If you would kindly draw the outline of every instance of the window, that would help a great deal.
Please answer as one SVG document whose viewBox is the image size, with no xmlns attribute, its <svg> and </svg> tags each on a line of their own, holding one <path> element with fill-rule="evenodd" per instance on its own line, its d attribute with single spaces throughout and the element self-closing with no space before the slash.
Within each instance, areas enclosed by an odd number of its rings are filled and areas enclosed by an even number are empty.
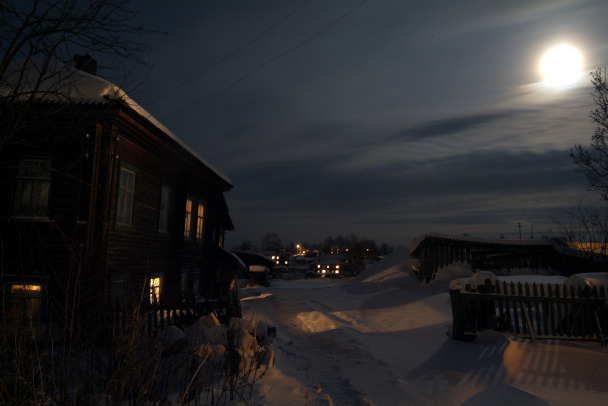
<svg viewBox="0 0 608 406">
<path fill-rule="evenodd" d="M 169 233 L 169 217 L 171 201 L 172 191 L 167 185 L 163 185 L 161 189 L 161 193 L 159 213 L 158 232 L 163 233 Z"/>
<path fill-rule="evenodd" d="M 126 166 L 121 166 L 120 171 L 117 204 L 116 223 L 122 225 L 132 225 L 134 200 L 135 196 L 135 186 L 136 172 L 125 167 Z"/>
<path fill-rule="evenodd" d="M 191 198 L 187 198 L 186 203 L 185 219 L 184 232 L 184 237 L 190 237 L 191 226 L 192 220 L 192 215 L 193 201 Z"/>
<path fill-rule="evenodd" d="M 154 277 L 150 279 L 150 303 L 153 304 L 158 304 L 160 301 L 162 278 L 162 277 L 158 276 L 160 277 Z"/>
<path fill-rule="evenodd" d="M 41 322 L 41 316 L 43 293 L 43 285 L 39 284 L 8 284 L 7 309 L 6 313 L 9 324 L 25 325 L 32 324 L 37 324 Z"/>
<path fill-rule="evenodd" d="M 203 239 L 203 235 L 204 215 L 204 205 L 201 203 L 199 203 L 198 208 L 197 221 L 196 238 L 199 239 Z"/>
<path fill-rule="evenodd" d="M 49 196 L 51 180 L 50 170 L 51 166 L 51 159 L 45 159 L 28 158 L 21 159 L 17 179 L 17 184 L 14 205 L 14 216 L 36 218 L 48 218 L 48 214 Z"/>
<path fill-rule="evenodd" d="M 123 306 L 127 299 L 128 291 L 129 275 L 113 275 L 111 281 L 111 302 L 113 306 L 119 308 Z"/>
</svg>

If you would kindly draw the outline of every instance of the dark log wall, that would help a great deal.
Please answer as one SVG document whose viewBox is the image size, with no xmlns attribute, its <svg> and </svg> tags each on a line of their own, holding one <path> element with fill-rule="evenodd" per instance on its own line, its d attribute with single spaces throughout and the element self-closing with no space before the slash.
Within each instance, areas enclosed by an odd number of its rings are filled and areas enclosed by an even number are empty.
<svg viewBox="0 0 608 406">
<path fill-rule="evenodd" d="M 23 275 L 27 278 L 39 275 L 45 282 L 45 290 L 53 297 L 49 302 L 49 311 L 57 317 L 65 312 L 61 307 L 69 295 L 73 295 L 78 284 L 88 279 L 87 266 L 90 261 L 83 240 L 86 235 L 92 163 L 93 138 L 86 135 L 95 132 L 95 123 L 89 120 L 87 125 L 76 129 L 61 122 L 48 123 L 29 133 L 23 134 L 22 142 L 6 146 L 0 155 L 0 223 L 0 245 L 3 276 L 15 283 Z M 13 216 L 13 207 L 20 159 L 29 157 L 51 158 L 51 177 L 48 207 L 48 218 L 26 219 Z"/>
<path fill-rule="evenodd" d="M 129 274 L 132 282 L 143 281 L 151 275 L 163 275 L 163 296 L 169 300 L 178 299 L 180 294 L 180 282 L 182 270 L 194 270 L 202 267 L 205 259 L 203 253 L 203 241 L 218 244 L 213 238 L 212 231 L 221 219 L 215 216 L 217 196 L 223 192 L 214 176 L 195 159 L 170 140 L 162 139 L 130 118 L 123 115 L 118 132 L 115 162 L 110 190 L 109 219 L 107 251 L 107 269 L 110 274 L 119 275 Z M 116 225 L 116 206 L 119 175 L 121 164 L 128 164 L 137 171 L 135 205 L 133 215 L 133 228 Z M 205 203 L 205 238 L 201 240 L 183 237 L 186 196 L 194 198 L 192 229 L 196 229 L 196 206 L 199 199 Z M 169 224 L 171 233 L 165 234 L 157 232 L 162 185 L 170 186 L 173 192 Z"/>
<path fill-rule="evenodd" d="M 128 275 L 132 285 L 140 287 L 147 277 L 156 274 L 163 275 L 163 294 L 177 298 L 182 269 L 200 269 L 204 266 L 203 241 L 184 238 L 183 233 L 186 195 L 206 202 L 205 242 L 218 244 L 219 238 L 217 231 L 228 216 L 222 194 L 231 188 L 230 184 L 218 176 L 174 141 L 131 112 L 118 108 L 80 106 L 87 114 L 78 114 L 78 131 L 66 120 L 35 126 L 34 135 L 27 135 L 28 142 L 0 151 L 0 248 L 2 252 L 2 269 L 5 274 L 50 275 L 53 288 L 48 291 L 58 303 L 64 300 L 56 292 L 67 288 L 65 283 L 73 274 L 76 266 L 87 270 L 82 279 L 90 289 L 108 294 L 112 275 Z M 13 219 L 12 212 L 19 158 L 25 156 L 51 157 L 53 161 L 52 184 L 49 204 L 51 221 L 28 221 Z M 137 170 L 133 228 L 117 227 L 115 219 L 118 178 L 121 163 L 129 164 Z M 168 234 L 158 233 L 158 220 L 162 184 L 170 186 L 173 192 Z"/>
</svg>

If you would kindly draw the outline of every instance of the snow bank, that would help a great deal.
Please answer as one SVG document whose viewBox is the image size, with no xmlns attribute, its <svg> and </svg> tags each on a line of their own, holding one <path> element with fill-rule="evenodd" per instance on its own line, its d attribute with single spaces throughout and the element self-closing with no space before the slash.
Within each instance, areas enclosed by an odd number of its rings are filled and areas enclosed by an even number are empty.
<svg viewBox="0 0 608 406">
<path fill-rule="evenodd" d="M 264 395 L 263 404 L 268 405 L 418 405 L 478 406 L 488 404 L 500 406 L 523 405 L 546 406 L 604 405 L 608 399 L 608 353 L 604 350 L 555 340 L 532 343 L 526 340 L 511 340 L 498 332 L 489 330 L 480 333 L 474 343 L 451 340 L 446 334 L 452 320 L 450 298 L 447 289 L 440 292 L 443 280 L 438 284 L 420 284 L 411 274 L 409 252 L 400 250 L 350 280 L 330 280 L 281 281 L 255 296 L 261 289 L 248 289 L 252 299 L 243 302 L 245 312 L 277 326 L 277 333 L 274 343 L 276 354 L 276 367 L 270 370 L 258 384 L 258 393 Z M 461 281 L 470 283 L 471 271 L 468 267 L 452 268 L 453 275 L 467 275 Z M 554 281 L 556 277 L 531 275 L 515 277 L 529 281 Z M 473 282 L 481 284 L 488 278 L 512 279 L 484 273 L 474 277 Z M 452 274 L 447 272 L 443 276 L 447 281 Z"/>
<path fill-rule="evenodd" d="M 449 285 L 449 290 L 466 290 L 471 289 L 475 290 L 484 284 L 487 279 L 493 284 L 497 282 L 504 282 L 518 284 L 518 283 L 531 285 L 534 284 L 538 285 L 542 284 L 563 285 L 569 288 L 586 287 L 597 287 L 598 291 L 602 286 L 608 294 L 608 272 L 588 273 L 575 274 L 568 277 L 557 275 L 520 275 L 498 276 L 489 271 L 478 271 L 469 277 L 453 279 Z"/>
<path fill-rule="evenodd" d="M 598 291 L 602 286 L 607 294 L 608 292 L 608 272 L 600 272 L 596 273 L 586 273 L 576 274 L 572 275 L 562 283 L 569 288 L 572 286 L 576 287 L 580 286 L 584 288 L 588 286 L 589 288 L 597 287 Z"/>
<path fill-rule="evenodd" d="M 347 282 L 349 292 L 360 294 L 370 294 L 389 289 L 403 289 L 417 287 L 420 283 L 412 272 L 412 267 L 417 261 L 411 258 L 408 250 L 404 248 L 394 252 L 387 257 L 380 261 L 371 265 L 358 275 Z"/>
</svg>

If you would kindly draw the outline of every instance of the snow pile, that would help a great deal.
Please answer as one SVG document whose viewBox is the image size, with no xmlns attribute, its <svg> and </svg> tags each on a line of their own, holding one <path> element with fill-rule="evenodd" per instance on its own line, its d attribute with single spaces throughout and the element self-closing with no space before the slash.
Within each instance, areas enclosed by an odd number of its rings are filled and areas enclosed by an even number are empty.
<svg viewBox="0 0 608 406">
<path fill-rule="evenodd" d="M 273 352 L 270 348 L 271 343 L 268 338 L 267 327 L 264 323 L 257 323 L 251 319 L 232 318 L 228 325 L 221 324 L 213 313 L 200 318 L 194 323 L 181 330 L 174 326 L 167 327 L 162 333 L 161 344 L 164 354 L 175 354 L 185 349 L 191 353 L 200 353 L 213 349 L 215 353 L 224 354 L 232 348 L 238 353 L 243 368 L 250 366 L 255 362 L 262 361 L 265 366 L 272 365 L 274 357 Z M 269 348 L 264 347 L 265 343 Z"/>
<path fill-rule="evenodd" d="M 412 267 L 415 265 L 416 261 L 411 258 L 407 249 L 399 249 L 380 262 L 375 263 L 368 267 L 360 274 L 347 282 L 349 289 L 352 293 L 373 293 L 388 289 L 416 287 L 420 285 L 412 271 Z"/>
<path fill-rule="evenodd" d="M 588 287 L 593 289 L 595 287 L 599 290 L 603 287 L 605 293 L 608 293 L 608 272 L 600 272 L 596 273 L 584 273 L 572 275 L 567 279 L 563 282 L 569 289 L 570 286 L 579 287 L 579 286 L 583 288 Z"/>
<path fill-rule="evenodd" d="M 447 286 L 444 282 L 423 284 L 416 280 L 410 267 L 415 264 L 405 250 L 400 250 L 350 280 L 325 280 L 279 281 L 268 288 L 252 287 L 242 289 L 244 314 L 258 321 L 276 326 L 277 334 L 273 341 L 275 364 L 255 387 L 265 406 L 292 405 L 422 405 L 475 406 L 489 404 L 500 406 L 515 405 L 554 406 L 603 405 L 608 403 L 608 350 L 579 344 L 537 340 L 534 344 L 525 340 L 514 340 L 494 331 L 483 331 L 473 343 L 454 340 L 446 335 L 452 320 L 450 301 Z M 472 276 L 469 267 L 455 267 L 441 277 L 447 280 L 453 275 Z"/>
<path fill-rule="evenodd" d="M 163 330 L 160 341 L 163 356 L 159 368 L 159 385 L 164 388 L 164 396 L 172 397 L 183 400 L 188 391 L 205 404 L 205 398 L 226 400 L 235 397 L 249 400 L 248 389 L 274 366 L 274 353 L 266 325 L 249 319 L 232 318 L 228 325 L 220 324 L 214 314 L 199 318 L 196 322 L 182 330 L 175 326 L 169 326 Z M 189 389 L 184 392 L 184 387 Z"/>
<path fill-rule="evenodd" d="M 449 286 L 449 290 L 474 291 L 485 285 L 488 280 L 493 286 L 498 282 L 502 282 L 518 284 L 539 285 L 541 284 L 562 285 L 569 289 L 588 288 L 597 288 L 598 292 L 602 287 L 608 294 L 608 272 L 588 273 L 575 274 L 568 277 L 557 275 L 541 275 L 537 274 L 527 275 L 518 275 L 498 276 L 489 271 L 479 271 L 468 277 L 455 279 L 450 282 Z"/>
</svg>

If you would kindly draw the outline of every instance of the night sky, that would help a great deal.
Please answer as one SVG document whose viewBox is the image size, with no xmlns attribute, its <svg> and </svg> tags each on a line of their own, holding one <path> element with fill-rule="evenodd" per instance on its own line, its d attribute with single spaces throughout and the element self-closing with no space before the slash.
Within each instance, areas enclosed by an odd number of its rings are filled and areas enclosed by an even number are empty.
<svg viewBox="0 0 608 406">
<path fill-rule="evenodd" d="M 133 4 L 141 10 L 141 22 L 148 28 L 168 32 L 143 38 L 152 50 L 145 58 L 151 65 L 136 72 L 145 82 L 129 94 L 191 147 L 230 178 L 235 188 L 225 195 L 236 230 L 227 234 L 227 248 L 250 239 L 255 245 L 266 232 L 277 232 L 284 242 L 319 242 L 330 236 L 353 234 L 394 245 L 409 245 L 413 237 L 431 231 L 476 236 L 519 238 L 518 222 L 528 238 L 533 224 L 535 235 L 555 227 L 551 218 L 559 216 L 561 211 L 591 197 L 567 152 L 575 144 L 588 144 L 594 129 L 588 113 L 594 108 L 589 73 L 608 64 L 608 4 L 605 0 L 487 1 L 294 0 L 140 1 Z M 544 83 L 539 68 L 541 57 L 549 48 L 566 43 L 581 52 L 581 74 L 572 85 L 552 87 Z"/>
</svg>

